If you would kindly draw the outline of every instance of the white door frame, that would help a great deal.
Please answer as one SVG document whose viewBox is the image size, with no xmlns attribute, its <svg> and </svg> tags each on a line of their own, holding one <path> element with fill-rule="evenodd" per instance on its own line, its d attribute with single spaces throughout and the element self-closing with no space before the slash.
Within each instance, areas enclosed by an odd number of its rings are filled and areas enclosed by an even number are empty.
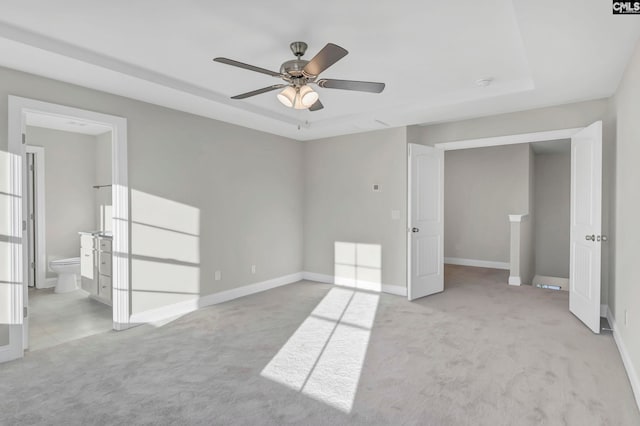
<svg viewBox="0 0 640 426">
<path fill-rule="evenodd" d="M 26 128 L 26 113 L 33 113 L 80 120 L 110 127 L 112 131 L 112 159 L 113 235 L 113 329 L 122 330 L 130 327 L 130 297 L 129 202 L 127 154 L 127 120 L 124 118 L 11 95 L 8 98 L 8 143 L 11 156 L 10 171 L 10 189 L 18 196 L 10 198 L 10 230 L 17 243 L 12 245 L 10 253 L 10 272 L 11 282 L 23 284 L 10 286 L 10 330 L 11 338 L 19 338 L 22 348 L 23 309 L 27 297 L 26 284 L 26 245 L 22 243 L 24 239 L 22 227 L 26 210 L 26 199 L 22 196 L 26 182 L 24 133 Z M 24 355 L 22 350 L 18 356 Z"/>
<path fill-rule="evenodd" d="M 36 288 L 43 288 L 47 287 L 45 283 L 47 266 L 46 255 L 46 230 L 45 183 L 45 148 L 38 146 L 26 145 L 26 153 L 33 153 L 36 159 L 35 166 L 35 212 L 36 232 L 35 236 L 36 252 Z"/>
<path fill-rule="evenodd" d="M 571 128 L 511 135 L 472 139 L 463 140 L 433 144 L 433 147 L 447 151 L 473 148 L 477 148 L 538 142 L 547 141 L 558 141 L 569 139 L 585 127 Z M 407 288 L 409 294 L 409 288 L 411 285 L 411 280 L 410 275 L 411 267 L 410 250 L 407 256 L 407 269 L 408 273 L 407 282 Z M 407 198 L 408 202 L 407 211 L 410 212 L 412 207 L 411 186 L 407 184 Z M 409 248 L 410 241 L 407 242 Z"/>
</svg>

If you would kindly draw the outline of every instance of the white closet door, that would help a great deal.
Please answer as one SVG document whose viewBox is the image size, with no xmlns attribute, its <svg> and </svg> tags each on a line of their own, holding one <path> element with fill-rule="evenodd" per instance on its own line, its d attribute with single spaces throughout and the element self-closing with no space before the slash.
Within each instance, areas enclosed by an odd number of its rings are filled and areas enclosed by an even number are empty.
<svg viewBox="0 0 640 426">
<path fill-rule="evenodd" d="M 412 300 L 444 291 L 444 255 L 443 251 L 444 219 L 444 151 L 436 148 L 413 144 L 409 144 L 409 196 L 408 245 L 410 264 L 408 270 L 408 299 Z"/>
<path fill-rule="evenodd" d="M 570 311 L 595 333 L 600 333 L 601 260 L 601 246 L 602 242 L 601 229 L 602 179 L 602 122 L 599 121 L 582 130 L 572 137 L 571 146 L 571 187 L 570 242 Z"/>
</svg>

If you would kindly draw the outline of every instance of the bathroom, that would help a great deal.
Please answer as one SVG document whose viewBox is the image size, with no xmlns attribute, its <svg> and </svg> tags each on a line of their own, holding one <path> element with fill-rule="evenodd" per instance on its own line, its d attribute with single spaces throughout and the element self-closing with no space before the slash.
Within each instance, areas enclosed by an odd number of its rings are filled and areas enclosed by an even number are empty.
<svg viewBox="0 0 640 426">
<path fill-rule="evenodd" d="M 25 136 L 27 159 L 27 248 L 29 263 L 28 274 L 28 336 L 25 336 L 29 351 L 33 351 L 112 330 L 113 326 L 111 276 L 112 184 L 112 135 L 111 128 L 79 119 L 27 113 Z"/>
</svg>

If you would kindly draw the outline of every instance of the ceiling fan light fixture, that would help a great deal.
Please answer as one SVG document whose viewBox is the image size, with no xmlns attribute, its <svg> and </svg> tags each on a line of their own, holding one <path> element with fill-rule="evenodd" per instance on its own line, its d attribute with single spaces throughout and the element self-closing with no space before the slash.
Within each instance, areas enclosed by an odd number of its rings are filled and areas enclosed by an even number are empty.
<svg viewBox="0 0 640 426">
<path fill-rule="evenodd" d="M 298 95 L 297 91 L 291 86 L 287 86 L 284 90 L 277 95 L 277 99 L 284 105 L 290 108 L 293 107 L 296 102 L 296 99 Z"/>
<path fill-rule="evenodd" d="M 298 92 L 296 95 L 294 104 L 293 108 L 299 110 L 308 109 L 309 107 L 304 105 L 299 91 Z"/>
<path fill-rule="evenodd" d="M 310 86 L 306 85 L 301 87 L 299 91 L 300 101 L 302 105 L 306 108 L 310 107 L 317 101 L 319 97 L 318 93 L 313 90 Z"/>
<path fill-rule="evenodd" d="M 381 93 L 385 87 L 384 83 L 350 80 L 324 79 L 316 80 L 319 75 L 349 53 L 347 50 L 333 43 L 328 43 L 309 61 L 301 59 L 307 48 L 307 44 L 303 42 L 293 42 L 290 46 L 296 59 L 282 63 L 278 72 L 222 57 L 216 57 L 212 61 L 279 78 L 285 83 L 276 84 L 231 97 L 231 99 L 241 100 L 265 93 L 283 89 L 277 96 L 278 101 L 287 107 L 302 110 L 306 109 L 313 112 L 321 110 L 325 107 L 319 99 L 319 94 L 307 84 L 315 84 L 319 87 L 372 93 Z"/>
</svg>

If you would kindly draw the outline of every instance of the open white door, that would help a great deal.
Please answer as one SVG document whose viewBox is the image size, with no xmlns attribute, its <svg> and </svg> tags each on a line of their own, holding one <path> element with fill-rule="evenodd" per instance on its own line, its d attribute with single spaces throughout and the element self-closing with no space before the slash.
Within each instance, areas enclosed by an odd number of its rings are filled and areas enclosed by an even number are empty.
<svg viewBox="0 0 640 426">
<path fill-rule="evenodd" d="M 602 122 L 599 121 L 582 130 L 572 137 L 571 148 L 571 187 L 570 242 L 570 311 L 590 328 L 595 333 L 600 333 L 601 260 L 601 214 L 602 192 Z"/>
<path fill-rule="evenodd" d="M 23 203 L 23 192 L 22 183 L 24 169 L 23 162 L 24 157 L 20 155 L 20 146 L 17 154 L 0 152 L 0 191 L 5 194 L 0 199 L 0 204 L 3 210 L 9 212 L 9 222 L 5 224 L 0 223 L 0 287 L 0 362 L 12 360 L 23 356 L 23 341 L 22 337 L 24 320 L 23 315 L 23 275 L 25 271 L 22 267 L 24 230 L 22 221 Z"/>
<path fill-rule="evenodd" d="M 408 299 L 412 300 L 444 291 L 444 258 L 443 247 L 444 225 L 444 151 L 436 148 L 409 143 L 408 180 L 409 187 L 408 228 Z"/>
</svg>

